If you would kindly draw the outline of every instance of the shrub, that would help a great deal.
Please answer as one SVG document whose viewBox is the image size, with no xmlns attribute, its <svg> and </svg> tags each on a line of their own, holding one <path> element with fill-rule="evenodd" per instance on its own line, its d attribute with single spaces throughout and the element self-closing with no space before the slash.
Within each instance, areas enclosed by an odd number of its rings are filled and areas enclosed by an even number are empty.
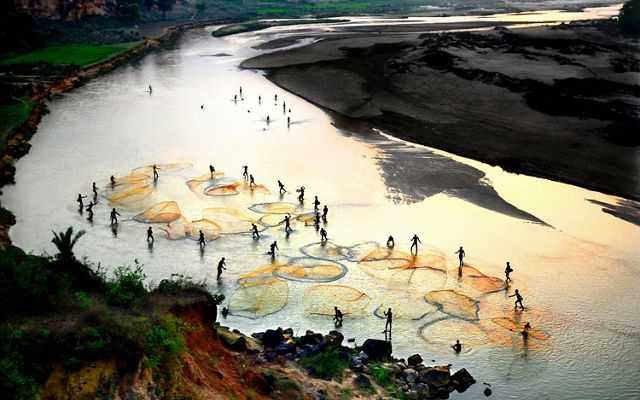
<svg viewBox="0 0 640 400">
<path fill-rule="evenodd" d="M 134 270 L 129 266 L 120 266 L 116 268 L 114 272 L 115 278 L 111 281 L 107 283 L 107 299 L 110 304 L 121 306 L 130 306 L 135 301 L 145 296 L 147 292 L 144 286 L 144 280 L 146 276 L 143 271 L 141 266 L 136 259 Z"/>
<path fill-rule="evenodd" d="M 329 345 L 325 351 L 307 358 L 300 361 L 301 365 L 305 367 L 315 376 L 319 378 L 328 380 L 335 379 L 340 381 L 344 370 L 349 364 L 351 356 L 342 350 L 342 348 L 336 345 Z"/>
<path fill-rule="evenodd" d="M 184 322 L 170 315 L 163 319 L 160 325 L 151 329 L 146 336 L 145 351 L 147 358 L 144 365 L 155 370 L 162 365 L 162 371 L 169 374 L 180 365 L 180 354 L 186 350 L 185 341 L 182 332 L 185 327 Z"/>
<path fill-rule="evenodd" d="M 618 20 L 620 28 L 623 33 L 632 34 L 640 34 L 640 0 L 630 0 L 624 4 L 620 11 Z"/>
</svg>

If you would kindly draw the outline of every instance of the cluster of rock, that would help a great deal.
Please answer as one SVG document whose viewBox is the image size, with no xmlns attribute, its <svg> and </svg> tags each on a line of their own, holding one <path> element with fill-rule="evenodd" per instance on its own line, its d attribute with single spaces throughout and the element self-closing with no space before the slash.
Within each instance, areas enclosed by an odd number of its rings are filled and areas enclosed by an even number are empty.
<svg viewBox="0 0 640 400">
<path fill-rule="evenodd" d="M 241 335 L 231 338 L 227 335 L 220 336 L 224 345 L 231 350 L 249 352 L 257 363 L 270 362 L 282 363 L 319 354 L 329 347 L 333 349 L 339 349 L 345 360 L 349 360 L 349 368 L 357 374 L 353 381 L 357 387 L 372 387 L 369 372 L 372 362 L 376 361 L 376 368 L 383 368 L 387 370 L 387 375 L 394 379 L 397 392 L 402 392 L 406 400 L 449 398 L 450 393 L 454 391 L 463 392 L 476 382 L 466 369 L 461 369 L 451 375 L 449 366 L 425 366 L 421 356 L 416 353 L 406 360 L 392 358 L 392 343 L 383 340 L 367 339 L 361 347 L 349 347 L 343 345 L 344 337 L 339 331 L 331 331 L 325 335 L 308 330 L 302 337 L 294 338 L 294 330 L 278 328 L 252 334 L 252 338 L 247 338 Z M 347 342 L 355 342 L 352 338 Z"/>
</svg>

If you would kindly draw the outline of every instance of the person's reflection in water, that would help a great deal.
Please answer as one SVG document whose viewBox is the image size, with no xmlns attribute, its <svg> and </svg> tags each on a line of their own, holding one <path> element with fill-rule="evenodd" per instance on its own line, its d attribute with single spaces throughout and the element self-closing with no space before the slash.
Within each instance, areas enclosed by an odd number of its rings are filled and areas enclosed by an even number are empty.
<svg viewBox="0 0 640 400">
<path fill-rule="evenodd" d="M 148 247 L 149 254 L 153 254 L 154 241 L 153 243 L 153 241 L 149 241 L 147 244 L 147 249 Z"/>
<path fill-rule="evenodd" d="M 114 238 L 117 238 L 118 232 L 118 226 L 117 222 L 113 224 L 111 224 L 111 231 Z"/>
</svg>

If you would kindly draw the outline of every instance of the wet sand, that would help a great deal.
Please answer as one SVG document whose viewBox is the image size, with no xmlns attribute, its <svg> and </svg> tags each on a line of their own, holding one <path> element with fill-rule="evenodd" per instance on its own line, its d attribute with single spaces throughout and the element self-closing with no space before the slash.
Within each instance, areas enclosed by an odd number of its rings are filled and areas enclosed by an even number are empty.
<svg viewBox="0 0 640 400">
<path fill-rule="evenodd" d="M 425 24 L 418 33 L 415 25 L 386 27 L 382 34 L 379 27 L 359 27 L 355 33 L 348 26 L 340 32 L 325 33 L 314 36 L 318 41 L 307 46 L 270 53 L 245 61 L 242 67 L 266 70 L 268 78 L 276 84 L 332 112 L 339 127 L 358 127 L 360 131 L 377 128 L 403 139 L 503 167 L 507 170 L 547 178 L 633 199 L 640 199 L 639 140 L 634 131 L 638 124 L 640 50 L 628 40 L 605 33 L 590 23 L 578 23 L 557 27 L 538 27 L 522 29 L 500 29 L 482 32 L 430 34 L 424 32 L 435 28 Z M 451 24 L 449 28 L 466 29 L 466 24 Z"/>
</svg>

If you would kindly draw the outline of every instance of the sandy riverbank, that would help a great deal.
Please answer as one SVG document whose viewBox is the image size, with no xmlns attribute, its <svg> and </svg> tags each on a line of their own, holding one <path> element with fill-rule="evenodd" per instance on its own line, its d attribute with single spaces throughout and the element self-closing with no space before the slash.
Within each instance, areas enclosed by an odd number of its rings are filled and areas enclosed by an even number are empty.
<svg viewBox="0 0 640 400">
<path fill-rule="evenodd" d="M 381 34 L 376 26 L 367 33 L 346 31 L 342 34 L 318 35 L 320 40 L 308 46 L 264 55 L 245 61 L 242 67 L 264 69 L 274 83 L 337 114 L 337 124 L 381 129 L 401 138 L 500 166 L 509 170 L 552 179 L 633 199 L 640 199 L 639 140 L 634 128 L 638 126 L 640 98 L 640 50 L 635 42 L 608 32 L 607 24 L 586 22 L 554 27 L 540 27 L 512 30 L 502 29 L 483 32 L 431 34 L 418 33 L 415 27 L 390 26 Z M 423 32 L 433 27 L 423 25 Z"/>
</svg>

